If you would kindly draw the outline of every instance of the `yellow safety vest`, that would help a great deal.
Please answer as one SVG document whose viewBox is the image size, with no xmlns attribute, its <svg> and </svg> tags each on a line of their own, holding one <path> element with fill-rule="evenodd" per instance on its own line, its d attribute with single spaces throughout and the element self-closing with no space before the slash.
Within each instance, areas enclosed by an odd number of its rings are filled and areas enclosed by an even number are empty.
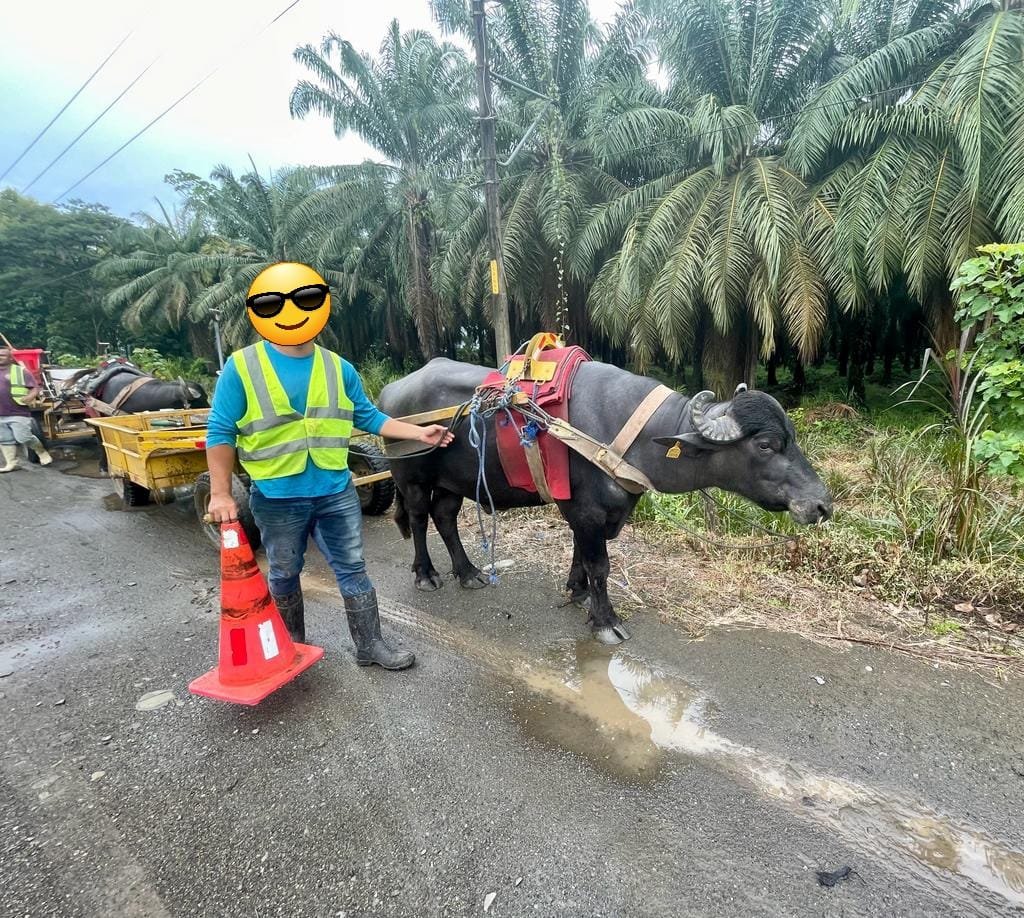
<svg viewBox="0 0 1024 918">
<path fill-rule="evenodd" d="M 262 480 L 299 474 L 305 470 L 309 458 L 320 468 L 331 470 L 347 470 L 348 445 L 353 427 L 353 403 L 345 393 L 341 360 L 337 354 L 316 345 L 308 392 L 305 416 L 294 410 L 270 361 L 266 343 L 262 341 L 234 353 L 232 358 L 243 384 L 247 401 L 246 412 L 238 422 L 237 451 L 242 466 L 253 480 Z"/>
<path fill-rule="evenodd" d="M 17 404 L 24 405 L 27 396 L 30 390 L 27 384 L 25 376 L 25 369 L 19 364 L 14 362 L 9 366 L 10 374 L 10 391 L 12 400 Z"/>
</svg>

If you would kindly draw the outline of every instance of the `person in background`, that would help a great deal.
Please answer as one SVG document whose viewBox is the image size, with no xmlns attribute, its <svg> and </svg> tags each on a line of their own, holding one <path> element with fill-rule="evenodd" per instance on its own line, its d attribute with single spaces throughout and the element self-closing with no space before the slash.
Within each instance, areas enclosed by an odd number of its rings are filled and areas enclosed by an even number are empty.
<svg viewBox="0 0 1024 918">
<path fill-rule="evenodd" d="M 52 463 L 52 457 L 34 433 L 32 416 L 29 406 L 36 401 L 40 393 L 40 388 L 32 373 L 14 361 L 11 349 L 6 346 L 0 346 L 0 459 L 0 474 L 19 469 L 18 446 L 24 445 L 36 453 L 42 466 Z"/>
<path fill-rule="evenodd" d="M 269 589 L 294 641 L 305 641 L 304 606 L 300 580 L 308 539 L 312 534 L 335 574 L 344 603 L 359 666 L 375 664 L 394 671 L 413 665 L 413 653 L 394 649 L 382 638 L 376 592 L 367 574 L 363 554 L 361 504 L 347 466 L 348 443 L 353 427 L 390 438 L 421 441 L 426 447 L 447 447 L 453 435 L 442 425 L 420 427 L 387 417 L 368 400 L 355 367 L 337 354 L 313 343 L 330 316 L 330 291 L 323 278 L 309 266 L 282 262 L 260 272 L 251 285 L 245 305 L 251 322 L 265 340 L 232 353 L 217 383 L 208 422 L 206 442 L 211 485 L 208 515 L 216 523 L 236 520 L 239 511 L 231 489 L 236 457 L 252 481 L 250 505 L 269 560 Z"/>
</svg>

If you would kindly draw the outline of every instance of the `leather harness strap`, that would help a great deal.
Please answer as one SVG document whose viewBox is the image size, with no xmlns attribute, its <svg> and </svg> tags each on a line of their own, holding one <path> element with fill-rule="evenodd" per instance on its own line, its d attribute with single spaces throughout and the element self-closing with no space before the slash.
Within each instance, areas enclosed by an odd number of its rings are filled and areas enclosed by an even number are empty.
<svg viewBox="0 0 1024 918">
<path fill-rule="evenodd" d="M 121 408 L 130 397 L 143 386 L 155 381 L 154 377 L 142 376 L 133 381 L 127 386 L 119 392 L 110 405 L 114 412 L 119 412 Z"/>
<path fill-rule="evenodd" d="M 653 415 L 664 403 L 672 393 L 671 389 L 664 385 L 659 385 L 649 393 L 637 408 L 610 445 L 609 450 L 619 456 L 624 456 Z"/>
<path fill-rule="evenodd" d="M 554 419 L 547 427 L 547 431 L 613 478 L 623 489 L 635 494 L 640 494 L 647 490 L 657 490 L 643 472 L 626 461 L 623 456 L 656 411 L 672 393 L 672 389 L 660 384 L 641 402 L 609 447 L 603 444 L 559 419 Z"/>
<path fill-rule="evenodd" d="M 539 495 L 544 503 L 548 504 L 554 501 L 547 483 L 543 459 L 535 439 L 530 444 L 523 446 L 525 456 L 530 473 Z"/>
</svg>

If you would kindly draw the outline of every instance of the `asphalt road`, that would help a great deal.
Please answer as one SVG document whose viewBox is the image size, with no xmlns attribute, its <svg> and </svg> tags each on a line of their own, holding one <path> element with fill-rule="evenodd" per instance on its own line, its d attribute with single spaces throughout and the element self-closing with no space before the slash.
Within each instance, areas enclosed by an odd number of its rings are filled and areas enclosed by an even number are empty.
<svg viewBox="0 0 1024 918">
<path fill-rule="evenodd" d="M 218 562 L 185 503 L 121 512 L 106 481 L 79 476 L 89 468 L 61 462 L 0 477 L 0 916 L 470 916 L 590 916 L 983 916 L 1024 913 L 1024 688 L 863 649 L 828 648 L 767 632 L 720 632 L 694 642 L 653 618 L 632 620 L 633 641 L 616 650 L 589 642 L 580 611 L 560 608 L 560 585 L 530 570 L 512 569 L 496 589 L 464 593 L 451 581 L 436 595 L 414 591 L 410 548 L 387 519 L 366 521 L 367 554 L 390 634 L 419 654 L 416 669 L 398 674 L 355 667 L 341 607 L 318 557 L 306 575 L 308 638 L 326 649 L 325 660 L 254 709 L 189 696 L 187 682 L 210 667 L 216 657 Z M 161 707 L 138 711 L 139 698 L 157 690 L 174 695 Z M 819 884 L 816 872 L 855 869 L 832 889 Z"/>
</svg>

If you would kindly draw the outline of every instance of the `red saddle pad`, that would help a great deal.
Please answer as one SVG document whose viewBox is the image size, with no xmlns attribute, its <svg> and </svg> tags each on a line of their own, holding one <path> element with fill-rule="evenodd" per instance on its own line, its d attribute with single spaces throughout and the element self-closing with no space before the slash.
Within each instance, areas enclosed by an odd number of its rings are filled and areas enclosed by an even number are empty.
<svg viewBox="0 0 1024 918">
<path fill-rule="evenodd" d="M 535 362 L 556 363 L 557 367 L 551 380 L 544 382 L 524 380 L 518 383 L 517 388 L 531 397 L 533 401 L 554 417 L 568 420 L 568 409 L 574 380 L 580 365 L 592 359 L 580 346 L 543 350 Z M 510 485 L 533 493 L 537 490 L 530 472 L 521 440 L 527 421 L 520 412 L 512 408 L 511 415 L 503 413 L 496 416 L 497 439 L 499 456 L 504 473 Z M 544 431 L 537 433 L 538 445 L 543 462 L 548 489 L 555 500 L 568 500 L 571 496 L 568 446 Z M 503 373 L 496 371 L 487 377 L 481 387 L 503 390 L 507 384 Z"/>
</svg>

